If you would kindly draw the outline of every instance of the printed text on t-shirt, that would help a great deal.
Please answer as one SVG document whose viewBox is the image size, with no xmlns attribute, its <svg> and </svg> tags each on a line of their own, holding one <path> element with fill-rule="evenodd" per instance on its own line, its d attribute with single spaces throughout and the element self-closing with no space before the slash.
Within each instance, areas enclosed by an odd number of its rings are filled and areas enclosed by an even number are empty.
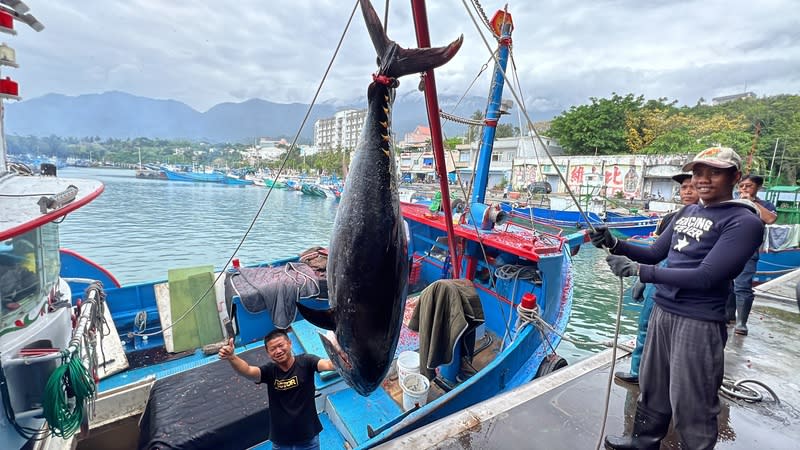
<svg viewBox="0 0 800 450">
<path fill-rule="evenodd" d="M 701 235 L 705 232 L 710 230 L 713 225 L 712 221 L 706 218 L 700 217 L 681 217 L 676 223 L 674 227 L 674 232 L 678 233 L 682 233 L 689 237 L 699 241 Z"/>
</svg>

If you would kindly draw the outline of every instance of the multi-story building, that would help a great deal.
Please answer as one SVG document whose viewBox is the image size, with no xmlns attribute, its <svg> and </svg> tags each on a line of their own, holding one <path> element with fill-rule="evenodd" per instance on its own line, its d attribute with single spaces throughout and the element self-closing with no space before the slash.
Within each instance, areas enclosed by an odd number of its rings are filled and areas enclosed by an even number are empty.
<svg viewBox="0 0 800 450">
<path fill-rule="evenodd" d="M 358 139 L 366 117 L 367 109 L 358 110 L 348 109 L 337 112 L 333 117 L 318 120 L 314 124 L 314 144 L 320 151 L 333 150 L 340 148 L 346 150 L 354 150 L 358 142 Z"/>
<path fill-rule="evenodd" d="M 739 93 L 731 95 L 724 96 L 712 98 L 712 105 L 718 105 L 738 100 L 747 99 L 752 99 L 756 98 L 755 93 L 751 92 L 745 92 L 743 93 Z"/>
<path fill-rule="evenodd" d="M 514 167 L 521 161 L 530 160 L 537 161 L 543 158 L 547 159 L 547 154 L 537 139 L 528 136 L 524 137 L 517 137 L 499 138 L 495 140 L 489 170 L 488 187 L 492 187 L 501 184 L 504 180 L 514 186 L 523 182 L 521 179 L 516 179 L 512 175 Z M 459 155 L 457 160 L 460 165 L 457 169 L 461 178 L 466 182 L 473 177 L 473 167 L 479 151 L 480 143 L 476 141 L 471 144 L 456 145 Z M 542 136 L 542 141 L 551 155 L 563 155 L 563 150 L 554 139 Z"/>
</svg>

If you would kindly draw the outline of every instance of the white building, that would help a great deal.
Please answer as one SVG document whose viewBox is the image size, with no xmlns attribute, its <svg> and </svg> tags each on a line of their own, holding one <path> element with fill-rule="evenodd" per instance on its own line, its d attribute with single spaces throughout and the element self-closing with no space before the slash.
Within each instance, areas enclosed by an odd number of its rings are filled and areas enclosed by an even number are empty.
<svg viewBox="0 0 800 450">
<path fill-rule="evenodd" d="M 670 177 L 681 172 L 682 166 L 693 158 L 693 154 L 650 155 L 627 155 L 577 156 L 554 156 L 554 161 L 573 192 L 578 193 L 630 199 L 661 199 L 669 201 L 676 195 L 679 186 Z M 524 158 L 516 160 L 513 167 L 512 184 L 515 189 L 522 190 L 531 183 L 545 181 L 550 183 L 554 193 L 565 193 L 566 189 L 551 161 L 546 156 L 542 158 Z"/>
<path fill-rule="evenodd" d="M 350 109 L 337 112 L 333 117 L 317 120 L 314 125 L 314 144 L 320 151 L 333 150 L 340 148 L 346 150 L 354 150 L 357 144 L 359 136 L 365 120 L 367 111 L 366 109 L 359 110 Z"/>
<path fill-rule="evenodd" d="M 512 179 L 513 168 L 521 161 L 532 161 L 547 160 L 547 154 L 538 139 L 526 135 L 526 137 L 517 137 L 499 138 L 495 140 L 490 167 L 488 182 L 488 188 L 498 185 L 504 180 L 511 181 L 513 186 L 521 184 Z M 457 145 L 456 148 L 459 152 L 459 175 L 464 182 L 471 179 L 475 159 L 479 151 L 480 142 L 475 142 L 471 144 Z M 554 139 L 542 136 L 542 141 L 552 155 L 563 155 L 563 150 Z"/>
</svg>

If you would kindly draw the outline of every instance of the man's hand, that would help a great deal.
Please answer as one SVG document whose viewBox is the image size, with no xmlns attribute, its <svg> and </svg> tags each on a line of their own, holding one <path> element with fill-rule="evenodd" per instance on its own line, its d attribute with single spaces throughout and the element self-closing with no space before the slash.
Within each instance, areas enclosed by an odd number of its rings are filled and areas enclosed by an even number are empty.
<svg viewBox="0 0 800 450">
<path fill-rule="evenodd" d="M 234 338 L 230 337 L 227 344 L 221 347 L 218 353 L 219 358 L 229 360 L 235 356 L 234 349 Z"/>
<path fill-rule="evenodd" d="M 317 372 L 331 371 L 336 370 L 336 368 L 332 361 L 329 359 L 320 359 L 317 365 Z"/>
<path fill-rule="evenodd" d="M 632 287 L 631 290 L 632 299 L 636 302 L 640 302 L 644 301 L 644 292 L 647 285 L 639 280 L 637 280 Z"/>
<path fill-rule="evenodd" d="M 602 227 L 597 227 L 592 231 L 589 232 L 589 236 L 591 240 L 592 244 L 598 248 L 606 247 L 610 250 L 616 246 L 617 242 L 617 238 L 613 236 L 610 230 L 604 226 L 600 226 Z"/>
<path fill-rule="evenodd" d="M 624 256 L 612 255 L 607 255 L 606 260 L 611 270 L 616 276 L 623 277 L 637 276 L 639 271 L 639 265 L 628 258 Z"/>
</svg>

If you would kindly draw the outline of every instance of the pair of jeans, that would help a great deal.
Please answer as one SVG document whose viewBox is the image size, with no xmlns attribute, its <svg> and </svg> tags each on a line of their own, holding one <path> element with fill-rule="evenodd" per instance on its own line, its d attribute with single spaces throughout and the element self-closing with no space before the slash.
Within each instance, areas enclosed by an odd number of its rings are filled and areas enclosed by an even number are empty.
<svg viewBox="0 0 800 450">
<path fill-rule="evenodd" d="M 640 363 L 643 350 L 646 339 L 650 316 L 653 308 L 654 303 L 653 296 L 655 292 L 655 287 L 653 283 L 648 283 L 645 288 L 643 306 L 640 314 L 638 326 L 638 333 L 634 350 L 632 353 L 630 367 L 630 374 L 634 376 L 638 376 Z"/>
<path fill-rule="evenodd" d="M 319 436 L 315 436 L 314 438 L 308 441 L 302 443 L 288 444 L 280 444 L 272 441 L 272 446 L 273 450 L 320 450 Z"/>
</svg>

